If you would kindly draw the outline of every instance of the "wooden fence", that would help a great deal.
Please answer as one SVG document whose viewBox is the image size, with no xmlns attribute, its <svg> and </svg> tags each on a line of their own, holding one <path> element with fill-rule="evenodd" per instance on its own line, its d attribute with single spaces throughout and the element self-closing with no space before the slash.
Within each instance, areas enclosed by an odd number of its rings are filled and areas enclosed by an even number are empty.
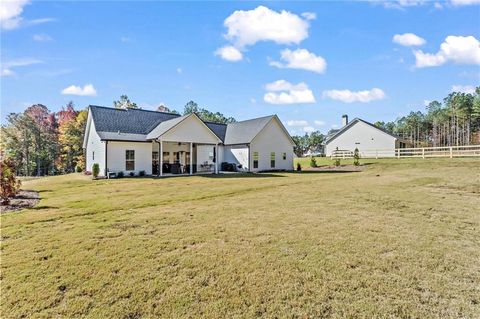
<svg viewBox="0 0 480 319">
<path fill-rule="evenodd" d="M 401 148 L 395 149 L 363 150 L 359 152 L 360 158 L 385 158 L 389 157 L 404 158 L 432 158 L 445 157 L 449 158 L 460 157 L 480 157 L 480 145 L 468 145 L 464 146 L 454 146 L 436 147 L 414 148 Z M 337 150 L 332 152 L 331 158 L 353 158 L 354 152 L 349 150 Z"/>
</svg>

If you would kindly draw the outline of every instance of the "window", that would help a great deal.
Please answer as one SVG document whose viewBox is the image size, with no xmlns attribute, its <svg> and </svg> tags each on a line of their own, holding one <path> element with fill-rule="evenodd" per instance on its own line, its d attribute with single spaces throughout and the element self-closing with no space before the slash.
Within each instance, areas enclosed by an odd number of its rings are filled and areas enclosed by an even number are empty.
<svg viewBox="0 0 480 319">
<path fill-rule="evenodd" d="M 271 162 L 271 168 L 275 168 L 275 152 L 271 152 L 270 158 Z"/>
<path fill-rule="evenodd" d="M 253 168 L 258 168 L 258 159 L 259 157 L 258 152 L 254 152 L 253 155 Z"/>
<path fill-rule="evenodd" d="M 163 152 L 163 160 L 162 158 L 163 163 L 170 163 L 170 152 Z"/>
<path fill-rule="evenodd" d="M 126 150 L 126 169 L 127 171 L 131 171 L 135 170 L 135 151 L 133 150 Z"/>
<path fill-rule="evenodd" d="M 94 162 L 95 158 L 95 153 L 93 150 L 92 155 L 92 159 Z"/>
<path fill-rule="evenodd" d="M 284 152 L 282 156 L 283 160 L 286 160 L 287 155 L 285 154 L 288 154 Z"/>
</svg>

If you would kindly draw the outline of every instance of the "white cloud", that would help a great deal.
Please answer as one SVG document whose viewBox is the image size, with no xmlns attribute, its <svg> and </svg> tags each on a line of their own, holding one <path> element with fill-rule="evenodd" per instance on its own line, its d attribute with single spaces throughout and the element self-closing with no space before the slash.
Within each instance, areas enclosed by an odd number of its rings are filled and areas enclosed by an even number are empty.
<svg viewBox="0 0 480 319">
<path fill-rule="evenodd" d="M 450 1 L 453 6 L 462 6 L 473 5 L 480 4 L 480 0 L 452 0 Z"/>
<path fill-rule="evenodd" d="M 289 49 L 285 49 L 281 51 L 281 58 L 285 63 L 274 61 L 270 62 L 270 65 L 275 67 L 282 68 L 302 69 L 319 73 L 324 73 L 326 69 L 327 64 L 325 59 L 312 53 L 305 49 L 297 49 L 293 51 Z"/>
<path fill-rule="evenodd" d="M 21 16 L 23 9 L 30 1 L 28 0 L 24 0 L 8 1 L 1 1 L 0 12 L 0 23 L 1 29 L 10 30 L 19 27 L 23 19 Z"/>
<path fill-rule="evenodd" d="M 272 83 L 267 84 L 265 87 L 268 92 L 264 96 L 264 101 L 270 104 L 296 104 L 315 103 L 315 98 L 312 91 L 308 87 L 305 83 L 301 82 L 301 83 L 295 85 L 288 82 L 284 80 L 279 80 Z"/>
<path fill-rule="evenodd" d="M 23 67 L 35 64 L 43 63 L 43 61 L 37 59 L 31 58 L 21 58 L 23 59 L 18 59 L 7 61 L 5 62 L 0 65 L 0 72 L 1 76 L 11 76 L 15 75 L 15 72 L 11 69 L 14 68 L 19 67 Z"/>
<path fill-rule="evenodd" d="M 287 125 L 290 126 L 296 127 L 301 126 L 307 126 L 308 124 L 308 122 L 304 120 L 289 120 L 288 122 L 287 120 Z"/>
<path fill-rule="evenodd" d="M 427 106 L 433 101 L 429 100 L 424 100 L 423 102 L 425 107 L 426 106 Z"/>
<path fill-rule="evenodd" d="M 303 90 L 308 89 L 308 86 L 303 82 L 300 83 L 295 85 L 285 80 L 278 80 L 271 83 L 269 83 L 265 85 L 265 89 L 268 91 L 282 91 L 299 90 Z"/>
<path fill-rule="evenodd" d="M 235 62 L 239 61 L 243 59 L 243 55 L 242 54 L 236 47 L 232 46 L 225 46 L 221 48 L 220 48 L 215 51 L 215 56 L 219 56 L 223 59 L 231 62 Z"/>
<path fill-rule="evenodd" d="M 303 19 L 299 16 L 293 13 L 284 10 L 277 12 L 264 6 L 259 6 L 252 10 L 237 10 L 224 20 L 224 25 L 227 29 L 226 38 L 230 41 L 238 48 L 242 48 L 260 41 L 273 41 L 279 44 L 297 44 L 308 37 L 308 29 L 309 27 L 308 18 Z M 312 18 L 311 13 L 308 17 Z"/>
<path fill-rule="evenodd" d="M 475 86 L 471 85 L 453 85 L 451 91 L 454 92 L 459 92 L 463 93 L 474 94 L 475 92 Z"/>
<path fill-rule="evenodd" d="M 256 104 L 257 102 L 255 98 L 251 98 L 250 100 L 251 104 Z"/>
<path fill-rule="evenodd" d="M 300 15 L 307 20 L 315 20 L 316 18 L 316 13 L 312 12 L 305 12 Z"/>
<path fill-rule="evenodd" d="M 306 133 L 311 133 L 315 131 L 315 128 L 311 126 L 305 126 L 304 128 L 303 126 L 303 131 Z"/>
<path fill-rule="evenodd" d="M 96 96 L 97 94 L 96 90 L 93 86 L 92 84 L 85 84 L 84 87 L 72 85 L 66 88 L 61 91 L 61 94 L 66 95 L 90 96 Z"/>
<path fill-rule="evenodd" d="M 178 74 L 182 74 L 183 72 L 182 68 L 178 67 L 176 70 L 176 71 Z"/>
<path fill-rule="evenodd" d="M 420 46 L 426 43 L 426 41 L 422 38 L 412 33 L 406 33 L 402 34 L 398 34 L 394 35 L 392 41 L 403 46 Z"/>
<path fill-rule="evenodd" d="M 442 65 L 450 61 L 457 64 L 480 64 L 480 43 L 474 36 L 448 36 L 443 43 L 442 43 L 438 52 L 434 54 L 424 52 L 420 50 L 413 51 L 416 59 L 416 67 L 420 68 L 438 66 Z"/>
<path fill-rule="evenodd" d="M 33 35 L 33 40 L 39 42 L 46 42 L 53 41 L 53 38 L 46 34 L 37 34 Z"/>
<path fill-rule="evenodd" d="M 323 126 L 327 123 L 325 122 L 320 120 L 316 120 L 314 121 L 315 125 L 319 126 Z"/>
<path fill-rule="evenodd" d="M 121 38 L 120 36 L 120 41 L 123 43 L 128 43 L 132 42 L 132 39 L 128 37 L 124 36 L 122 36 Z"/>
<path fill-rule="evenodd" d="M 384 99 L 385 95 L 384 91 L 378 88 L 372 88 L 374 89 L 359 91 L 355 92 L 350 90 L 328 90 L 323 92 L 323 96 L 331 99 L 340 101 L 346 103 L 355 103 L 353 102 L 367 103 L 372 101 Z"/>
</svg>

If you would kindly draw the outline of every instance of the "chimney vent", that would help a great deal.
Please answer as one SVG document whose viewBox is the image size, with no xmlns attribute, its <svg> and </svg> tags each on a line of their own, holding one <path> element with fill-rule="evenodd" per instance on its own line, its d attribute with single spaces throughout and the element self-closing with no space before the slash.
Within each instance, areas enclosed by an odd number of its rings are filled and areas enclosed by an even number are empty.
<svg viewBox="0 0 480 319">
<path fill-rule="evenodd" d="M 346 126 L 348 123 L 348 115 L 344 114 L 343 116 L 342 114 L 342 126 Z"/>
</svg>

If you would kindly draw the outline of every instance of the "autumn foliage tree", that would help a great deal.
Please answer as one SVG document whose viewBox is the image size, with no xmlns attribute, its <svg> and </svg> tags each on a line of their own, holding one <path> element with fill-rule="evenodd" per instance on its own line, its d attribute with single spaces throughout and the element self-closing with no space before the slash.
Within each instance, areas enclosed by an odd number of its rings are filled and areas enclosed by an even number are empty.
<svg viewBox="0 0 480 319">
<path fill-rule="evenodd" d="M 13 160 L 9 157 L 3 157 L 0 164 L 0 197 L 2 201 L 2 204 L 6 205 L 10 203 L 10 199 L 16 195 L 20 188 L 21 184 L 20 180 L 16 178 L 15 164 Z"/>
</svg>

